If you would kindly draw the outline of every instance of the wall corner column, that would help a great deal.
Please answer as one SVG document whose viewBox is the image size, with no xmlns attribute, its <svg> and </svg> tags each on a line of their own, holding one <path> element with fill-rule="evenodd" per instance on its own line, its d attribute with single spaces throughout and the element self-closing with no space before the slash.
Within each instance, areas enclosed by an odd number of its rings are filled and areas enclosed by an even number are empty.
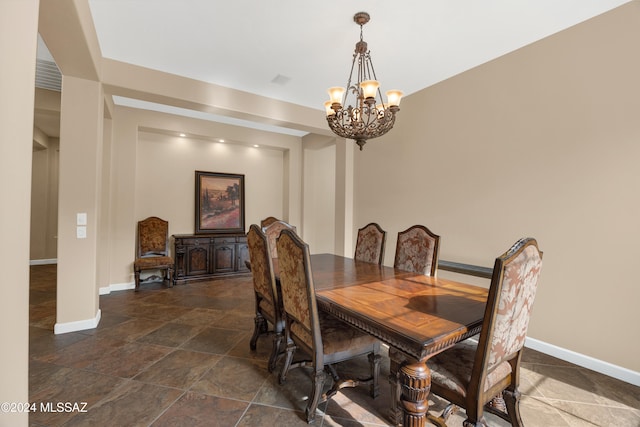
<svg viewBox="0 0 640 427">
<path fill-rule="evenodd" d="M 0 55 L 7 65 L 3 69 L 0 81 L 0 126 L 3 130 L 0 143 L 0 197 L 2 201 L 0 212 L 0 231 L 4 244 L 0 246 L 3 276 L 2 296 L 0 300 L 0 334 L 3 351 L 0 352 L 0 402 L 28 402 L 29 354 L 29 265 L 31 183 L 34 107 L 34 88 L 39 4 L 38 0 L 0 1 Z M 28 426 L 28 412 L 15 413 L 0 411 L 0 426 Z"/>
<path fill-rule="evenodd" d="M 97 285 L 97 256 L 101 192 L 104 101 L 102 86 L 99 82 L 64 75 L 61 108 L 58 238 L 57 317 L 54 329 L 56 334 L 86 329 L 95 328 L 100 320 L 99 299 Z"/>
<path fill-rule="evenodd" d="M 335 184 L 336 188 L 335 195 L 335 253 L 339 255 L 351 257 L 354 251 L 353 239 L 354 219 L 354 148 L 355 144 L 351 140 L 347 140 L 342 138 L 336 138 L 336 176 Z"/>
</svg>

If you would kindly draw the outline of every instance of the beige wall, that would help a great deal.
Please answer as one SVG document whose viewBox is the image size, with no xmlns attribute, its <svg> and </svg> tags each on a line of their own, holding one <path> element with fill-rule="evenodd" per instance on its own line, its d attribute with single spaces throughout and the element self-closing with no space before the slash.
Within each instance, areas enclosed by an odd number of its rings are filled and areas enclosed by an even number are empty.
<svg viewBox="0 0 640 427">
<path fill-rule="evenodd" d="M 295 224 L 301 223 L 301 190 L 302 152 L 300 138 L 156 112 L 139 110 L 125 107 L 115 107 L 114 118 L 111 187 L 110 264 L 109 285 L 130 284 L 133 280 L 132 264 L 135 251 L 136 222 L 149 216 L 158 216 L 170 221 L 170 234 L 186 234 L 194 232 L 195 170 L 244 174 L 246 207 L 245 228 L 268 216 L 283 218 Z M 219 137 L 225 137 L 226 143 L 215 142 Z M 182 138 L 177 135 L 183 132 L 190 136 Z"/>
<path fill-rule="evenodd" d="M 311 253 L 334 253 L 335 245 L 334 231 L 335 227 L 335 195 L 336 191 L 335 166 L 336 146 L 323 144 L 319 147 L 311 146 L 305 146 L 304 155 L 303 211 L 304 225 L 304 235 L 305 241 L 309 246 Z"/>
<path fill-rule="evenodd" d="M 59 144 L 58 138 L 46 138 L 46 145 L 42 145 L 33 150 L 31 200 L 31 210 L 30 261 L 52 262 L 57 256 L 57 230 L 58 188 Z"/>
<path fill-rule="evenodd" d="M 333 136 L 329 137 L 317 134 L 309 134 L 302 138 L 303 144 L 303 220 L 301 224 L 304 238 L 310 248 L 311 253 L 331 253 L 350 256 L 353 252 L 352 236 L 353 222 L 353 160 L 354 146 L 351 141 Z"/>
<path fill-rule="evenodd" d="M 3 68 L 0 84 L 0 127 L 3 131 L 0 140 L 0 231 L 3 241 L 0 247 L 0 258 L 3 272 L 2 295 L 0 299 L 0 396 L 0 402 L 28 402 L 28 360 L 29 254 L 30 204 L 33 134 L 34 87 L 37 38 L 38 0 L 0 1 L 0 55 L 7 66 Z M 28 426 L 28 413 L 9 413 L 0 410 L 0 426 Z"/>
<path fill-rule="evenodd" d="M 58 186 L 59 164 L 59 142 L 58 133 L 53 130 L 59 125 L 61 96 L 60 92 L 36 88 L 34 100 L 34 115 L 36 119 L 33 130 L 33 150 L 31 199 L 32 203 L 31 216 L 30 260 L 35 263 L 47 263 L 54 262 L 57 257 Z M 41 129 L 35 126 L 37 124 L 43 124 L 43 128 L 53 134 L 49 135 Z"/>
<path fill-rule="evenodd" d="M 195 199 L 195 170 L 203 171 L 241 174 L 245 176 L 245 229 L 269 215 L 283 218 L 283 179 L 284 163 L 282 150 L 258 148 L 194 138 L 184 138 L 156 133 L 142 132 L 139 136 L 137 151 L 135 210 L 138 221 L 150 216 L 158 216 L 169 221 L 171 234 L 194 234 Z"/>
<path fill-rule="evenodd" d="M 397 232 L 415 224 L 423 224 L 442 236 L 441 259 L 492 267 L 493 260 L 521 236 L 534 236 L 544 252 L 542 276 L 529 334 L 532 338 L 640 372 L 640 345 L 633 332 L 640 321 L 636 265 L 640 255 L 637 239 L 640 235 L 640 175 L 637 162 L 640 157 L 640 68 L 640 2 L 634 2 L 433 86 L 406 98 L 394 129 L 380 140 L 368 143 L 363 152 L 356 152 L 355 199 L 357 225 L 374 220 L 389 232 L 385 263 L 392 264 Z"/>
<path fill-rule="evenodd" d="M 109 272 L 110 266 L 111 241 L 110 226 L 112 219 L 111 187 L 112 159 L 112 127 L 111 112 L 108 103 L 105 103 L 105 116 L 103 122 L 103 141 L 101 161 L 101 174 L 100 178 L 101 188 L 101 192 L 99 195 L 99 210 L 98 215 L 100 219 L 98 222 L 98 241 L 96 253 L 98 258 L 96 276 L 97 276 L 96 285 L 98 289 L 100 289 L 110 285 L 110 276 Z"/>
</svg>

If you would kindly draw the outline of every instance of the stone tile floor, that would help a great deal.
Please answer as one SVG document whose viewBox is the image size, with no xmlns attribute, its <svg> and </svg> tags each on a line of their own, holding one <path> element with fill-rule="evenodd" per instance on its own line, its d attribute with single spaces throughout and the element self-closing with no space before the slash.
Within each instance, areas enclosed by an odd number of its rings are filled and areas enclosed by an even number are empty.
<svg viewBox="0 0 640 427">
<path fill-rule="evenodd" d="M 286 385 L 279 385 L 276 373 L 268 374 L 266 363 L 271 346 L 270 337 L 259 338 L 257 352 L 249 351 L 249 341 L 253 328 L 254 298 L 250 276 L 194 283 L 168 288 L 159 283 L 144 284 L 139 292 L 121 291 L 99 297 L 102 318 L 97 329 L 53 335 L 56 301 L 56 265 L 31 266 L 30 319 L 30 402 L 55 404 L 59 402 L 86 403 L 86 412 L 36 412 L 29 415 L 30 426 L 267 426 L 271 427 L 305 425 L 303 413 L 310 384 L 307 370 L 300 369 L 290 372 Z M 640 388 L 531 350 L 526 349 L 521 370 L 522 414 L 526 427 L 581 426 L 640 427 Z M 390 395 L 387 380 L 389 365 L 385 356 L 381 374 L 381 395 L 375 400 L 370 398 L 366 386 L 344 390 L 327 403 L 320 405 L 315 425 L 320 427 L 337 426 L 386 426 Z M 367 360 L 350 361 L 342 370 L 368 370 Z M 449 419 L 448 426 L 461 426 L 465 415 L 462 411 Z M 441 410 L 446 403 L 433 396 L 430 400 L 432 411 Z M 489 414 L 487 418 L 489 426 L 505 426 L 509 424 Z"/>
</svg>

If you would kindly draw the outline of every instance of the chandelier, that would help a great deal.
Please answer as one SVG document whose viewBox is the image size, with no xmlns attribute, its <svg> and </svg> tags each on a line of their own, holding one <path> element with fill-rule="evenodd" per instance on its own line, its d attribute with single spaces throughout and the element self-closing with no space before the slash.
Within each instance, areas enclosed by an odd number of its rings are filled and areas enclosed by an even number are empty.
<svg viewBox="0 0 640 427">
<path fill-rule="evenodd" d="M 363 26 L 371 19 L 367 12 L 359 12 L 354 15 L 354 22 L 360 26 L 360 41 L 356 43 L 349 79 L 346 88 L 340 87 L 333 87 L 328 90 L 331 99 L 325 103 L 326 116 L 329 127 L 337 135 L 341 137 L 355 140 L 361 150 L 368 139 L 376 138 L 385 134 L 393 127 L 403 92 L 398 90 L 390 90 L 386 92 L 387 102 L 383 101 L 379 83 L 376 76 L 367 43 L 363 39 Z"/>
</svg>

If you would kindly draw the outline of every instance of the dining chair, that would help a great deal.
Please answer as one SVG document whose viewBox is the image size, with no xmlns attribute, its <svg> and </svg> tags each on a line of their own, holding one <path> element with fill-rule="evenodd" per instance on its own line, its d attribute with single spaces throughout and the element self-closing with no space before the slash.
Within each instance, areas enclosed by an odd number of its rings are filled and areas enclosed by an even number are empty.
<svg viewBox="0 0 640 427">
<path fill-rule="evenodd" d="M 271 216 L 264 218 L 260 223 L 260 227 L 263 229 L 268 226 L 274 222 L 279 221 L 279 219 L 275 217 Z"/>
<path fill-rule="evenodd" d="M 284 229 L 277 242 L 279 272 L 284 310 L 286 354 L 279 380 L 282 385 L 290 369 L 303 366 L 311 367 L 312 388 L 305 411 L 307 423 L 314 421 L 318 404 L 329 399 L 344 387 L 354 387 L 364 382 L 370 382 L 370 395 L 375 398 L 379 392 L 378 380 L 380 367 L 380 342 L 372 336 L 360 331 L 323 311 L 318 310 L 310 262 L 309 247 L 290 229 Z M 367 354 L 371 371 L 371 379 L 340 379 L 334 364 Z M 293 363 L 293 353 L 298 349 L 311 356 L 311 360 Z M 327 372 L 331 375 L 333 382 L 332 387 L 322 394 Z"/>
<path fill-rule="evenodd" d="M 249 250 L 255 297 L 255 323 L 253 335 L 250 341 L 250 350 L 256 351 L 257 341 L 262 334 L 273 334 L 273 348 L 268 363 L 268 371 L 273 373 L 280 350 L 284 332 L 284 325 L 282 304 L 273 270 L 272 259 L 269 252 L 267 237 L 256 224 L 252 224 L 247 235 L 247 242 Z M 269 323 L 273 328 L 270 332 Z"/>
<path fill-rule="evenodd" d="M 168 237 L 168 222 L 160 218 L 153 216 L 137 222 L 136 251 L 136 257 L 134 261 L 135 292 L 139 290 L 141 281 L 140 276 L 141 272 L 147 270 L 159 270 L 163 271 L 163 281 L 168 279 L 169 287 L 173 287 L 172 276 L 174 266 L 174 262 L 173 258 L 169 256 Z"/>
<path fill-rule="evenodd" d="M 280 234 L 282 230 L 286 229 L 290 229 L 297 233 L 296 227 L 287 223 L 286 221 L 277 220 L 265 227 L 263 227 L 263 230 L 266 235 L 268 239 L 268 243 L 270 252 L 272 258 L 277 258 L 278 256 L 276 246 L 276 241 Z"/>
<path fill-rule="evenodd" d="M 520 411 L 519 372 L 522 353 L 535 296 L 542 262 L 542 254 L 534 238 L 523 238 L 518 241 L 506 252 L 496 259 L 489 291 L 482 328 L 478 340 L 465 340 L 430 359 L 427 364 L 431 370 L 431 392 L 451 402 L 440 417 L 431 420 L 444 427 L 447 418 L 459 406 L 466 410 L 465 427 L 485 426 L 484 411 L 492 413 L 516 426 L 522 426 Z M 503 396 L 507 410 L 501 410 L 489 404 L 496 396 Z"/>
<path fill-rule="evenodd" d="M 424 274 L 430 276 L 435 276 L 438 262 L 440 236 L 433 233 L 426 227 L 421 225 L 414 225 L 406 230 L 398 233 L 394 264 L 394 268 Z"/>
<path fill-rule="evenodd" d="M 354 259 L 370 263 L 375 263 L 381 265 L 383 261 L 386 238 L 386 232 L 376 223 L 371 223 L 358 230 L 355 252 Z"/>
</svg>

